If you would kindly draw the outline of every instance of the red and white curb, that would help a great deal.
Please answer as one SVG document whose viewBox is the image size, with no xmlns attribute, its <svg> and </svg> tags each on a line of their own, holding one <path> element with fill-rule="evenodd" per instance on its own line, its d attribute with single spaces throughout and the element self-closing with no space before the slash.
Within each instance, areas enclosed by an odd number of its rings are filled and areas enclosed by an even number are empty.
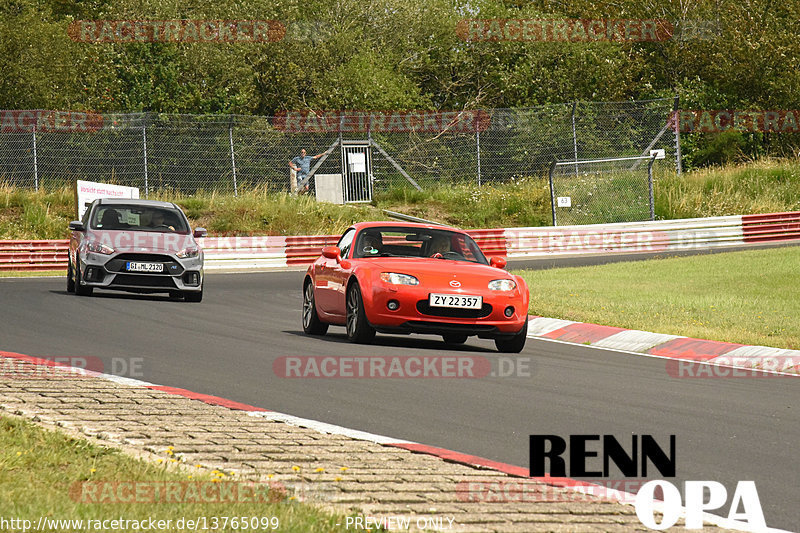
<svg viewBox="0 0 800 533">
<path fill-rule="evenodd" d="M 195 392 L 180 388 L 157 385 L 147 382 L 73 367 L 59 362 L 11 352 L 0 351 L 0 358 L 10 358 L 34 364 L 63 369 L 66 375 L 77 372 L 83 375 L 103 379 L 131 387 L 138 387 L 155 390 L 236 410 L 247 411 L 248 415 L 286 423 L 298 427 L 312 429 L 321 433 L 345 436 L 357 440 L 372 442 L 380 445 L 394 447 L 438 457 L 445 461 L 462 464 L 480 469 L 494 470 L 516 477 L 529 479 L 582 494 L 595 495 L 627 505 L 634 505 L 636 498 L 635 494 L 569 478 L 530 477 L 526 468 L 446 449 L 347 428 L 341 426 L 281 413 L 219 397 Z M 724 528 L 740 531 L 754 531 L 772 533 L 792 533 L 788 531 L 772 528 L 754 529 L 745 524 L 708 513 L 703 513 L 703 522 Z M 552 324 L 578 324 L 574 322 L 553 319 L 543 319 Z M 652 509 L 663 513 L 665 509 L 663 502 L 655 501 Z M 680 516 L 685 519 L 686 509 L 682 506 Z M 544 323 L 539 321 L 537 327 Z M 537 318 L 531 320 L 532 325 Z"/>
<path fill-rule="evenodd" d="M 800 376 L 800 350 L 783 349 L 761 346 L 752 346 L 643 331 L 543 317 L 534 317 L 529 320 L 528 329 L 528 337 L 590 346 L 623 352 L 696 363 L 705 363 L 727 368 L 739 368 L 766 374 L 793 376 Z"/>
</svg>

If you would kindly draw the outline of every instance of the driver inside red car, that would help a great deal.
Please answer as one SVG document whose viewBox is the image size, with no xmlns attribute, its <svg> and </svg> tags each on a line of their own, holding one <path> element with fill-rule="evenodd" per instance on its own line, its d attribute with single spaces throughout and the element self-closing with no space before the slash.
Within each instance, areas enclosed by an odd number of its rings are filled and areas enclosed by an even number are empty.
<svg viewBox="0 0 800 533">
<path fill-rule="evenodd" d="M 444 254 L 451 251 L 450 240 L 447 236 L 441 235 L 433 235 L 429 249 L 429 253 L 430 257 L 443 257 L 443 253 Z"/>
<path fill-rule="evenodd" d="M 361 249 L 364 256 L 376 255 L 381 253 L 383 247 L 382 238 L 380 234 L 365 234 L 362 240 Z"/>
</svg>

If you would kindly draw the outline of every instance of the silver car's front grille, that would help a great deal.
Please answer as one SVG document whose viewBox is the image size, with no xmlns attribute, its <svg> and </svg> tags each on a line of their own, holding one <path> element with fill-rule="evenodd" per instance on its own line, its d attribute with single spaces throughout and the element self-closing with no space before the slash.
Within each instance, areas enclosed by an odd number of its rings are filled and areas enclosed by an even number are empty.
<svg viewBox="0 0 800 533">
<path fill-rule="evenodd" d="M 125 253 L 119 255 L 108 261 L 105 265 L 106 270 L 110 272 L 119 272 L 123 273 L 127 272 L 126 267 L 126 263 L 130 261 L 153 263 L 160 263 L 164 264 L 164 269 L 162 273 L 154 274 L 147 274 L 157 276 L 161 275 L 170 276 L 176 276 L 181 275 L 184 271 L 183 266 L 168 255 L 158 254 Z"/>
<path fill-rule="evenodd" d="M 171 276 L 124 274 L 117 274 L 109 286 L 117 286 L 155 288 L 177 288 Z"/>
</svg>

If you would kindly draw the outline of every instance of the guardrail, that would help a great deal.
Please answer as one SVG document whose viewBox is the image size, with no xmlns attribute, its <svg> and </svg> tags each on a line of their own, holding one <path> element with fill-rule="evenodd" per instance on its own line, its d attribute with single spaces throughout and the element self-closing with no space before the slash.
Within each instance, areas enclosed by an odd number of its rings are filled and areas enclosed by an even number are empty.
<svg viewBox="0 0 800 533">
<path fill-rule="evenodd" d="M 506 230 L 506 237 L 508 257 L 513 258 L 560 255 L 630 252 L 656 252 L 740 245 L 745 242 L 742 225 L 742 217 L 738 216 L 719 217 L 630 223 L 550 227 L 515 228 Z"/>
<path fill-rule="evenodd" d="M 800 211 L 753 215 L 716 217 L 632 223 L 573 226 L 467 230 L 487 256 L 503 256 L 510 259 L 556 255 L 669 251 L 743 245 L 747 243 L 787 241 L 800 239 Z M 283 268 L 307 265 L 320 255 L 322 247 L 336 244 L 338 236 L 291 236 L 207 237 L 198 241 L 204 250 L 207 270 L 237 270 Z M 0 271 L 18 270 L 23 271 L 66 270 L 68 240 L 50 240 L 30 241 L 0 241 Z"/>
<path fill-rule="evenodd" d="M 68 242 L 67 240 L 43 240 L 35 241 L 13 240 L 0 241 L 0 271 L 7 270 L 40 271 L 62 269 L 66 270 Z"/>
<path fill-rule="evenodd" d="M 800 213 L 796 212 L 785 212 L 769 214 L 747 215 L 742 216 L 742 222 L 744 238 L 745 242 L 766 242 L 800 238 Z"/>
</svg>

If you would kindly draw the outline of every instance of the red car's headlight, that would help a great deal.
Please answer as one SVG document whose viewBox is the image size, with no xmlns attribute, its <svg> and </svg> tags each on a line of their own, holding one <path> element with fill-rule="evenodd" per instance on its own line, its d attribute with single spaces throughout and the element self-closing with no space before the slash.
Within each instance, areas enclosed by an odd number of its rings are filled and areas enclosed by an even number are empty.
<svg viewBox="0 0 800 533">
<path fill-rule="evenodd" d="M 108 246 L 98 242 L 88 242 L 87 245 L 87 250 L 91 252 L 98 253 L 106 255 L 110 255 L 116 252 L 114 249 Z"/>
<path fill-rule="evenodd" d="M 387 283 L 398 285 L 419 285 L 419 280 L 415 277 L 410 275 L 399 273 L 384 272 L 380 274 L 381 280 Z"/>
<path fill-rule="evenodd" d="M 501 291 L 510 291 L 515 289 L 517 285 L 515 281 L 506 279 L 500 279 L 498 280 L 493 280 L 489 282 L 488 287 L 490 290 Z"/>
</svg>

